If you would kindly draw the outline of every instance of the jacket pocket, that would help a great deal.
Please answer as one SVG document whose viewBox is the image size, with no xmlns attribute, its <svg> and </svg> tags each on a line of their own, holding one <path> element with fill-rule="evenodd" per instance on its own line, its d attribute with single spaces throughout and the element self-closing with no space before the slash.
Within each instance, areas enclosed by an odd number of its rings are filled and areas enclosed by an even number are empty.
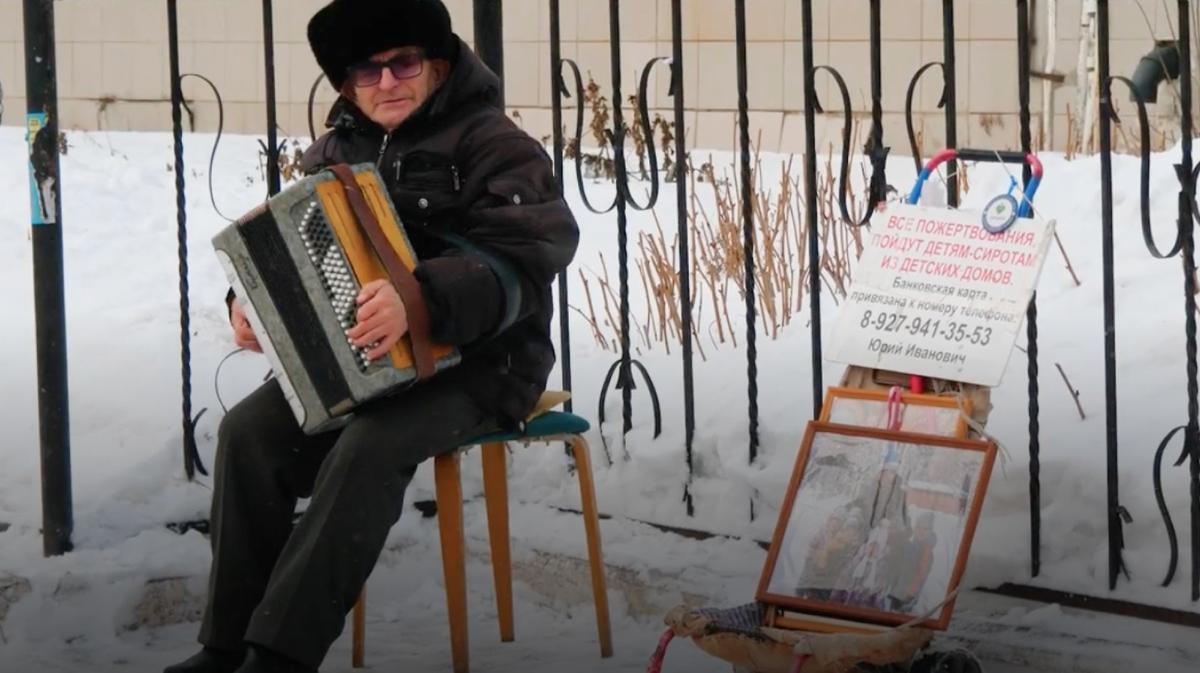
<svg viewBox="0 0 1200 673">
<path fill-rule="evenodd" d="M 495 206 L 533 204 L 540 203 L 544 200 L 530 182 L 519 177 L 509 176 L 499 176 L 487 181 L 487 192 L 498 200 Z"/>
<path fill-rule="evenodd" d="M 394 203 L 402 218 L 424 221 L 459 208 L 461 196 L 461 180 L 458 167 L 445 157 L 434 153 L 417 151 L 397 159 L 392 168 L 392 184 L 391 193 Z"/>
</svg>

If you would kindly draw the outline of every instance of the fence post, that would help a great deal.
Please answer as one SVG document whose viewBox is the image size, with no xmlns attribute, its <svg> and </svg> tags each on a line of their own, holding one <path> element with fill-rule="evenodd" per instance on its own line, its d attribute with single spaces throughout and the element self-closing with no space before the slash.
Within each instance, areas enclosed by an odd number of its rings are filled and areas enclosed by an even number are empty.
<svg viewBox="0 0 1200 673">
<path fill-rule="evenodd" d="M 43 551 L 46 556 L 64 554 L 72 549 L 73 513 L 70 461 L 65 305 L 64 296 L 59 136 L 53 1 L 49 0 L 24 0 L 23 7 L 31 210 L 36 326 L 39 420 L 43 521 Z"/>
</svg>

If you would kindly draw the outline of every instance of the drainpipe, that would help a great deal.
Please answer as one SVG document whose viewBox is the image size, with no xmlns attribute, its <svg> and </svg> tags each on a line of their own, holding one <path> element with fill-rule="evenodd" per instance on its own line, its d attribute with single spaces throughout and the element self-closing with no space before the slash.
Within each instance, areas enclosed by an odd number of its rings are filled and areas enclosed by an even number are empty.
<svg viewBox="0 0 1200 673">
<path fill-rule="evenodd" d="M 1136 69 L 1131 78 L 1136 89 L 1146 103 L 1156 103 L 1158 87 L 1162 81 L 1177 79 L 1180 69 L 1180 56 L 1176 41 L 1158 41 L 1155 48 L 1140 59 Z"/>
</svg>

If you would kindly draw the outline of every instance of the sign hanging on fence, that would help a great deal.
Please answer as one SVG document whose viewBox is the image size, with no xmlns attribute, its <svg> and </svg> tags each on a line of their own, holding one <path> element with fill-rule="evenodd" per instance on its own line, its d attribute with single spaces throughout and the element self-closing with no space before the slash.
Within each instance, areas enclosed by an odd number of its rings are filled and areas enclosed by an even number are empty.
<svg viewBox="0 0 1200 673">
<path fill-rule="evenodd" d="M 982 225 L 978 212 L 945 210 L 895 203 L 875 214 L 847 301 L 842 307 L 834 327 L 830 359 L 850 364 L 990 386 L 999 385 L 1053 238 L 1054 223 L 1022 218 L 1001 234 L 990 234 Z"/>
</svg>

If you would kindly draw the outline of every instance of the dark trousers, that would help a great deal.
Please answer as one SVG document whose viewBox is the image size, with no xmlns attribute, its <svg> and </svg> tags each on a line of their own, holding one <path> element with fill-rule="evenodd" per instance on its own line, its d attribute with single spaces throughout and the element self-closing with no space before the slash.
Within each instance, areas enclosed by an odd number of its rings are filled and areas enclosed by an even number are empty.
<svg viewBox="0 0 1200 673">
<path fill-rule="evenodd" d="M 266 647 L 316 669 L 339 634 L 401 511 L 404 493 L 419 463 L 496 429 L 500 423 L 470 398 L 457 371 L 452 370 L 399 394 L 375 401 L 359 409 L 351 422 L 341 430 L 309 436 L 302 433 L 276 381 L 269 381 L 230 410 L 219 427 L 211 521 L 213 558 L 207 604 L 199 638 L 203 645 L 233 651 L 248 642 Z M 292 526 L 297 499 L 312 496 L 304 515 Z"/>
</svg>

